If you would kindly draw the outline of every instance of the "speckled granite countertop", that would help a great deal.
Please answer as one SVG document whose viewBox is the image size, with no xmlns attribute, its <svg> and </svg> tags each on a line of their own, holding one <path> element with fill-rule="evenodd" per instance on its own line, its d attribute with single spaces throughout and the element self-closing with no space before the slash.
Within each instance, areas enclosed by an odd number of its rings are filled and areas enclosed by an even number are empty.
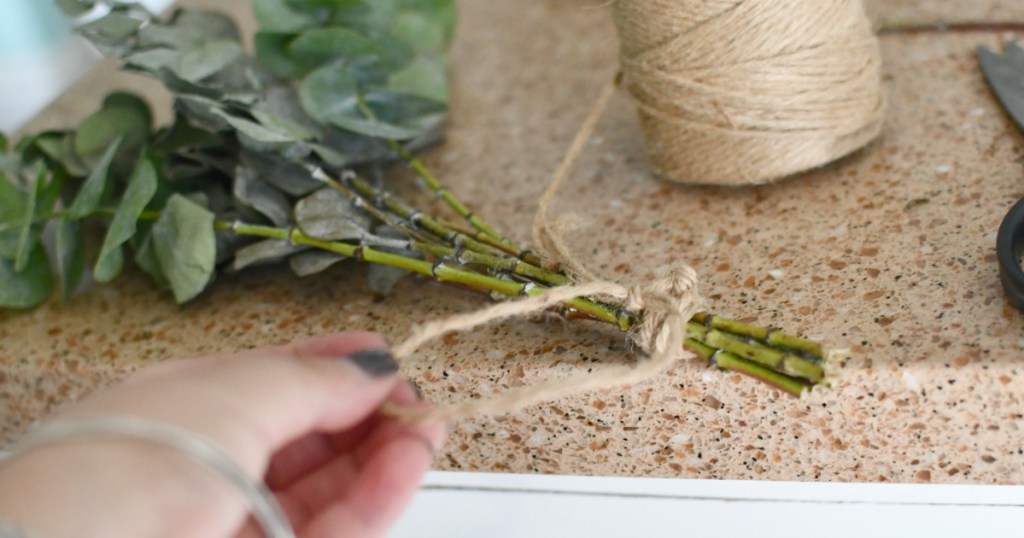
<svg viewBox="0 0 1024 538">
<path fill-rule="evenodd" d="M 993 244 L 997 227 L 1008 206 L 1024 195 L 1024 139 L 1003 116 L 980 79 L 972 54 L 975 44 L 997 45 L 1006 35 L 1003 31 L 891 33 L 882 38 L 891 111 L 882 140 L 838 164 L 772 186 L 746 189 L 693 188 L 664 184 L 649 177 L 638 125 L 627 97 L 619 95 L 558 205 L 586 217 L 586 225 L 571 236 L 574 248 L 599 273 L 625 281 L 652 278 L 677 259 L 692 261 L 703 276 L 703 289 L 716 311 L 816 336 L 853 350 L 841 388 L 800 401 L 749 380 L 710 369 L 700 362 L 680 363 L 665 376 L 633 388 L 569 398 L 504 417 L 461 421 L 435 464 L 440 469 L 704 478 L 925 482 L 1024 483 L 1024 315 L 1012 309 L 1000 292 Z M 26 314 L 0 314 L 0 423 L 7 440 L 60 402 L 80 396 L 142 365 L 170 357 L 239 349 L 345 329 L 372 329 L 400 339 L 415 320 L 478 308 L 482 297 L 411 278 L 388 298 L 376 298 L 366 287 L 363 266 L 345 265 L 318 277 L 299 280 L 280 267 L 221 278 L 201 299 L 181 309 L 135 274 L 62 305 L 52 304 Z M 569 1 L 498 2 L 466 0 L 454 61 L 456 97 L 448 142 L 428 156 L 454 190 L 511 235 L 526 240 L 537 197 L 601 86 L 615 70 L 615 38 L 607 10 Z M 403 368 L 436 401 L 483 395 L 551 376 L 630 359 L 622 335 L 602 326 L 537 318 L 493 327 L 428 347 Z M 1016 0 L 872 1 L 872 16 L 883 24 L 1024 22 L 1024 4 Z M 150 83 L 110 74 L 109 66 L 98 70 L 30 127 L 66 125 L 90 111 L 111 87 L 132 87 L 162 98 Z M 429 196 L 406 189 L 425 203 Z"/>
</svg>

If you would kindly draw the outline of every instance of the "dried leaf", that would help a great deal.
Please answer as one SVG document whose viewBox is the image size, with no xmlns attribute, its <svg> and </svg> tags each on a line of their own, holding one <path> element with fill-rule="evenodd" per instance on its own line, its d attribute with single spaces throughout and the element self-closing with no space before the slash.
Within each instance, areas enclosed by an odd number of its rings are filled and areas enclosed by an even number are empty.
<svg viewBox="0 0 1024 538">
<path fill-rule="evenodd" d="M 39 192 L 43 185 L 43 176 L 39 175 L 34 184 L 30 186 L 28 194 L 24 199 L 24 203 L 18 233 L 18 240 L 14 258 L 14 270 L 19 273 L 25 270 L 31 252 L 37 245 L 35 241 L 31 241 L 32 236 L 33 222 L 36 212 Z"/>
<path fill-rule="evenodd" d="M 109 227 L 94 271 L 94 277 L 97 282 L 104 283 L 113 280 L 119 273 L 123 265 L 123 254 L 120 247 L 135 235 L 138 218 L 157 192 L 157 176 L 153 163 L 147 158 L 142 158 L 138 162 Z M 121 258 L 121 263 L 116 262 Z"/>
<path fill-rule="evenodd" d="M 267 144 L 275 144 L 293 142 L 298 141 L 287 132 L 276 130 L 249 120 L 229 115 L 221 110 L 214 110 L 213 113 L 223 118 L 232 128 L 236 129 L 239 133 L 259 142 Z"/>
<path fill-rule="evenodd" d="M 302 252 L 294 255 L 289 258 L 289 263 L 290 267 L 295 274 L 300 277 L 310 276 L 324 271 L 341 261 L 347 259 L 347 257 L 330 252 L 320 251 L 315 251 Z"/>
<path fill-rule="evenodd" d="M 116 160 L 131 161 L 128 166 L 134 164 L 135 156 L 144 143 L 150 131 L 152 123 L 152 114 L 146 102 L 134 95 L 118 92 L 110 95 L 105 99 L 102 108 L 82 122 L 75 134 L 75 152 L 89 167 L 94 167 L 107 149 L 118 139 L 122 140 Z"/>
<path fill-rule="evenodd" d="M 222 40 L 205 43 L 189 50 L 182 55 L 173 69 L 182 79 L 193 82 L 201 81 L 223 70 L 242 56 L 244 51 L 239 43 L 235 41 Z"/>
<path fill-rule="evenodd" d="M 441 103 L 447 103 L 449 99 L 449 86 L 446 64 L 438 58 L 430 57 L 421 57 L 392 75 L 388 86 L 393 91 L 420 96 Z"/>
<path fill-rule="evenodd" d="M 51 132 L 41 134 L 34 139 L 33 143 L 41 152 L 64 168 L 71 176 L 80 177 L 88 174 L 89 170 L 74 151 L 74 133 Z"/>
<path fill-rule="evenodd" d="M 290 161 L 274 158 L 270 155 L 260 154 L 246 150 L 241 157 L 244 166 L 257 173 L 261 180 L 272 185 L 277 189 L 291 196 L 304 196 L 324 186 L 321 182 L 313 179 L 309 171 L 303 166 Z"/>
<path fill-rule="evenodd" d="M 0 258 L 12 260 L 15 258 L 19 242 L 19 227 L 24 218 L 27 204 L 27 196 L 6 178 L 4 174 L 0 173 Z"/>
<path fill-rule="evenodd" d="M 182 55 L 179 50 L 167 48 L 154 48 L 133 53 L 128 55 L 125 59 L 125 63 L 128 68 L 135 69 L 159 76 L 161 70 L 166 69 L 175 69 L 179 63 Z"/>
<path fill-rule="evenodd" d="M 304 12 L 300 9 L 293 8 L 288 0 L 252 0 L 252 7 L 254 15 L 263 29 L 274 32 L 293 33 L 318 26 L 319 22 L 314 14 Z"/>
<path fill-rule="evenodd" d="M 291 80 L 301 78 L 301 75 L 317 67 L 314 63 L 290 55 L 288 47 L 295 36 L 289 33 L 274 33 L 265 31 L 256 33 L 255 40 L 255 50 L 260 65 L 275 76 L 283 80 Z"/>
<path fill-rule="evenodd" d="M 285 240 L 268 239 L 256 242 L 237 250 L 231 267 L 231 271 L 238 271 L 251 266 L 270 264 L 279 262 L 290 256 L 309 248 L 295 245 Z"/>
<path fill-rule="evenodd" d="M 53 278 L 45 250 L 41 245 L 37 245 L 30 253 L 27 264 L 22 271 L 15 271 L 13 263 L 6 259 L 0 258 L 0 307 L 8 308 L 25 309 L 31 308 L 45 301 L 51 294 L 53 287 Z"/>
<path fill-rule="evenodd" d="M 324 188 L 299 201 L 295 208 L 295 219 L 297 224 L 304 233 L 315 238 L 331 241 L 357 240 L 363 237 L 367 232 L 371 223 L 370 217 L 363 211 L 354 206 L 347 198 L 331 188 Z"/>
<path fill-rule="evenodd" d="M 369 267 L 367 276 L 369 287 L 375 292 L 384 295 L 389 294 L 396 284 L 411 273 L 406 270 L 384 265 L 373 264 Z"/>
<path fill-rule="evenodd" d="M 253 116 L 263 125 L 267 126 L 274 131 L 285 133 L 294 139 L 303 141 L 310 140 L 316 137 L 317 133 L 296 122 L 284 117 L 262 110 L 253 110 Z"/>
<path fill-rule="evenodd" d="M 68 16 L 74 18 L 87 13 L 93 9 L 95 5 L 95 0 L 56 0 L 59 8 Z"/>
<path fill-rule="evenodd" d="M 150 231 L 135 249 L 135 261 L 137 265 L 153 279 L 160 289 L 170 289 L 171 285 L 161 266 L 155 250 L 152 232 Z"/>
<path fill-rule="evenodd" d="M 63 300 L 68 300 L 78 288 L 84 275 L 85 267 L 85 256 L 79 240 L 80 231 L 78 222 L 68 218 L 64 218 L 57 221 L 54 243 L 54 264 L 59 281 Z"/>
<path fill-rule="evenodd" d="M 409 63 L 414 57 L 412 50 L 404 43 L 391 37 L 387 34 L 366 29 L 359 30 L 343 27 L 331 27 L 307 30 L 290 43 L 287 52 L 292 58 L 300 58 L 315 65 L 324 65 L 328 64 L 345 65 L 349 71 L 357 75 L 357 79 L 365 83 L 382 82 L 386 80 L 388 74 Z"/>
<path fill-rule="evenodd" d="M 236 170 L 233 188 L 233 193 L 236 199 L 243 204 L 255 210 L 267 218 L 278 227 L 287 227 L 290 223 L 291 205 L 286 197 L 279 191 L 261 179 L 257 172 L 248 168 L 239 166 Z"/>
<path fill-rule="evenodd" d="M 204 97 L 189 95 L 191 96 L 179 96 L 175 102 L 175 110 L 184 115 L 193 123 L 214 132 L 229 131 L 232 127 L 225 118 L 222 105 L 216 100 Z"/>
<path fill-rule="evenodd" d="M 160 266 L 166 276 L 177 302 L 182 303 L 189 301 L 201 293 L 213 278 L 216 255 L 216 245 L 213 213 L 183 196 L 176 194 L 170 198 L 159 219 L 152 229 L 153 248 Z"/>
<path fill-rule="evenodd" d="M 92 215 L 100 205 L 109 180 L 110 167 L 120 145 L 120 138 L 111 143 L 79 190 L 72 204 L 66 213 L 73 219 L 80 219 Z"/>
<path fill-rule="evenodd" d="M 420 53 L 445 54 L 453 39 L 457 22 L 456 9 L 453 0 L 400 0 L 390 30 L 392 34 L 406 42 Z"/>
<path fill-rule="evenodd" d="M 443 122 L 447 107 L 442 103 L 416 95 L 382 90 L 369 92 L 360 97 L 358 81 L 348 70 L 333 65 L 317 70 L 304 80 L 300 88 L 300 98 L 305 111 L 318 120 L 364 135 L 395 140 L 408 140 L 436 128 Z"/>
<path fill-rule="evenodd" d="M 132 16 L 130 11 L 124 10 L 116 10 L 97 20 L 78 27 L 77 31 L 105 53 L 118 55 L 124 51 L 129 40 L 142 25 L 142 20 Z"/>
<path fill-rule="evenodd" d="M 149 24 L 138 32 L 138 48 L 150 48 L 161 47 L 175 49 L 183 52 L 210 42 L 225 40 L 239 42 L 241 37 L 237 26 L 232 18 L 221 12 L 191 9 L 178 9 L 167 23 Z"/>
</svg>

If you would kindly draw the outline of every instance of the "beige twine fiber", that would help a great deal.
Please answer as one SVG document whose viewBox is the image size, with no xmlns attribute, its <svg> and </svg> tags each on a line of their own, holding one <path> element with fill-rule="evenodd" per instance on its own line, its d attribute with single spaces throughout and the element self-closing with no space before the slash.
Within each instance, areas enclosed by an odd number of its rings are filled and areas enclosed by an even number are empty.
<svg viewBox="0 0 1024 538">
<path fill-rule="evenodd" d="M 860 0 L 613 0 L 614 17 L 621 39 L 620 59 L 626 85 L 637 104 L 656 175 L 685 183 L 730 185 L 759 184 L 827 164 L 862 147 L 878 135 L 883 121 L 885 101 L 881 85 L 879 44 Z"/>
<path fill-rule="evenodd" d="M 557 263 L 581 285 L 555 287 L 540 295 L 502 303 L 477 311 L 423 324 L 413 329 L 413 334 L 392 350 L 399 359 L 410 357 L 420 346 L 449 332 L 465 331 L 494 321 L 536 313 L 578 297 L 603 297 L 622 302 L 627 309 L 642 313 L 642 322 L 630 336 L 649 357 L 639 359 L 637 366 L 610 366 L 591 373 L 546 381 L 491 398 L 438 407 L 428 412 L 386 404 L 381 413 L 411 421 L 450 421 L 480 415 L 494 415 L 508 413 L 533 404 L 584 392 L 634 384 L 649 379 L 666 370 L 679 358 L 693 356 L 683 349 L 687 322 L 705 306 L 697 290 L 697 275 L 692 267 L 681 263 L 666 277 L 647 284 L 630 287 L 601 279 L 588 272 L 565 245 L 560 226 L 548 220 L 548 210 L 562 184 L 568 177 L 573 165 L 582 153 L 618 84 L 614 80 L 604 88 L 541 199 L 534 223 L 535 241 L 549 262 Z"/>
<path fill-rule="evenodd" d="M 622 74 L 639 107 L 656 173 L 668 178 L 693 183 L 739 184 L 760 183 L 822 165 L 853 151 L 873 139 L 880 130 L 885 103 L 880 86 L 878 45 L 859 0 L 614 0 L 615 17 L 622 39 Z M 632 384 L 652 378 L 688 354 L 683 348 L 687 322 L 704 307 L 693 268 L 682 263 L 665 278 L 643 285 L 628 287 L 593 276 L 571 252 L 563 239 L 564 221 L 552 222 L 547 211 L 591 137 L 620 81 L 616 79 L 603 89 L 540 200 L 534 224 L 534 241 L 548 263 L 560 266 L 579 284 L 551 289 L 545 293 L 418 326 L 408 339 L 393 348 L 397 358 L 408 358 L 421 346 L 452 331 L 465 331 L 495 321 L 539 312 L 578 297 L 602 297 L 622 302 L 631 311 L 641 313 L 642 323 L 630 336 L 648 356 L 633 366 L 608 366 L 593 373 L 549 380 L 495 397 L 439 407 L 429 411 L 386 405 L 381 412 L 410 421 L 450 421 L 482 414 L 504 414 L 533 404 L 583 392 Z"/>
</svg>

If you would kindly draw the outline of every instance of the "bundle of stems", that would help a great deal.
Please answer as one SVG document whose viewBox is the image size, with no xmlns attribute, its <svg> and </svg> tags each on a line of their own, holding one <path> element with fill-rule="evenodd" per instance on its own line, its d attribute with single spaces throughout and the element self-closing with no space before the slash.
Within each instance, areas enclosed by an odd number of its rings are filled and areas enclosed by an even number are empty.
<svg viewBox="0 0 1024 538">
<path fill-rule="evenodd" d="M 219 222 L 217 227 L 239 235 L 291 241 L 296 245 L 316 248 L 368 262 L 400 268 L 440 282 L 450 283 L 501 297 L 535 296 L 552 287 L 572 284 L 571 279 L 562 272 L 544 267 L 537 255 L 521 248 L 484 221 L 444 186 L 422 161 L 395 144 L 393 148 L 433 193 L 457 214 L 464 224 L 447 222 L 418 209 L 393 193 L 377 188 L 351 171 L 333 177 L 321 168 L 310 167 L 313 177 L 333 188 L 380 222 L 402 232 L 406 238 L 405 249 L 421 254 L 422 258 L 386 252 L 365 243 L 324 241 L 308 235 L 298 228 L 287 229 L 250 224 Z M 718 368 L 747 375 L 797 397 L 815 385 L 829 382 L 828 354 L 820 343 L 783 332 L 707 313 L 700 313 L 688 322 L 685 348 Z M 644 312 L 632 312 L 621 305 L 593 298 L 581 297 L 565 303 L 560 311 L 568 317 L 601 321 L 627 332 L 636 327 Z"/>
<path fill-rule="evenodd" d="M 32 247 L 47 220 L 59 219 L 66 236 L 78 228 L 75 221 L 90 215 L 112 217 L 97 267 L 107 281 L 120 271 L 122 246 L 136 234 L 135 218 L 163 223 L 159 237 L 154 230 L 131 245 L 141 266 L 148 242 L 152 240 L 158 258 L 142 268 L 164 280 L 176 275 L 175 299 L 184 302 L 202 291 L 215 269 L 212 221 L 215 229 L 242 237 L 277 240 L 408 271 L 432 279 L 504 298 L 539 295 L 551 288 L 573 284 L 571 278 L 506 237 L 460 201 L 410 149 L 445 105 L 408 92 L 408 88 L 377 87 L 370 83 L 403 81 L 408 74 L 394 57 L 345 41 L 361 28 L 342 7 L 325 30 L 319 26 L 320 1 L 273 4 L 288 14 L 301 7 L 308 16 L 300 29 L 309 39 L 294 36 L 295 28 L 276 28 L 285 34 L 262 34 L 297 46 L 317 44 L 329 58 L 361 51 L 371 55 L 352 64 L 393 69 L 390 77 L 360 79 L 335 59 L 322 66 L 310 66 L 304 54 L 263 57 L 272 66 L 292 65 L 274 78 L 245 58 L 230 20 L 216 14 L 180 12 L 164 23 L 128 3 L 108 2 L 111 14 L 80 29 L 90 40 L 125 58 L 128 65 L 162 79 L 178 96 L 179 121 L 171 132 L 185 137 L 153 163 L 154 152 L 142 152 L 117 207 L 101 207 L 108 171 L 117 156 L 139 154 L 139 149 L 119 151 L 120 138 L 111 139 L 104 123 L 127 115 L 125 136 L 148 138 L 149 113 L 138 99 L 123 95 L 108 98 L 109 106 L 84 129 L 57 142 L 42 136 L 24 147 L 39 146 L 55 178 L 89 176 L 69 211 L 38 215 L 54 204 L 62 181 L 37 182 L 20 197 L 16 217 L 0 223 L 0 233 L 17 232 L 12 267 L 21 272 L 30 262 L 46 267 L 45 256 L 29 256 L 43 247 Z M 703 312 L 688 322 L 685 348 L 721 369 L 743 373 L 796 396 L 829 380 L 827 354 L 818 342 Z M 293 192 L 243 177 L 257 175 L 246 158 L 267 153 L 304 175 L 304 170 L 378 223 L 401 233 L 402 239 L 384 242 L 365 229 L 357 240 L 328 240 L 303 231 L 301 219 L 288 217 L 285 208 L 305 187 Z M 248 212 L 214 211 L 193 203 L 190 215 L 201 215 L 209 248 L 194 254 L 203 261 L 185 267 L 167 253 L 190 247 L 196 227 L 179 204 L 180 215 L 151 202 L 171 157 L 210 164 L 208 188 L 226 180 L 235 197 L 245 194 Z M 356 165 L 346 152 L 359 156 L 366 145 L 381 154 L 361 164 L 373 167 L 391 159 L 406 162 L 426 187 L 453 211 L 459 223 L 429 214 L 344 167 Z M 637 327 L 645 313 L 600 298 L 582 297 L 565 302 L 559 310 L 568 317 L 595 320 L 628 332 Z M 453 23 L 450 2 L 403 6 L 409 16 L 450 29 Z M 76 145 L 108 149 L 90 173 L 72 174 L 69 168 L 84 168 Z M 397 110 L 421 115 L 379 118 L 367 95 Z M 277 223 L 228 221 L 226 216 L 256 212 Z M 164 182 L 164 190 L 186 190 L 193 177 L 186 181 Z M 35 296 L 44 299 L 49 286 L 24 278 L 26 286 L 38 284 Z M 94 4 L 84 0 L 68 1 L 79 12 Z M 444 73 L 443 53 L 429 65 Z M 264 26 L 281 22 L 265 13 Z M 441 36 L 437 51 L 444 51 L 448 40 Z M 69 139 L 76 148 L 70 156 L 65 150 Z M 275 177 L 282 186 L 295 178 Z M 338 101 L 355 103 L 356 107 L 339 107 Z M 203 70 L 188 62 L 205 61 Z M 320 39 L 325 31 L 338 39 Z M 409 44 L 426 46 L 415 38 Z M 66 295 L 75 285 L 65 284 Z"/>
</svg>

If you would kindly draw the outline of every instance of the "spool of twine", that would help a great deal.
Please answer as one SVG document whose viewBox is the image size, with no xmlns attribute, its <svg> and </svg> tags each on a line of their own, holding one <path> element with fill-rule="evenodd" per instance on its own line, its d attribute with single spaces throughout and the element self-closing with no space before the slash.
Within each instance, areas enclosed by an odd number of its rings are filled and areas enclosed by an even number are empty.
<svg viewBox="0 0 1024 538">
<path fill-rule="evenodd" d="M 878 135 L 882 125 L 885 99 L 881 87 L 879 44 L 860 0 L 614 0 L 614 16 L 621 40 L 621 63 L 625 82 L 638 106 L 655 173 L 664 178 L 685 183 L 730 185 L 759 184 L 827 164 L 864 146 Z"/>
</svg>

